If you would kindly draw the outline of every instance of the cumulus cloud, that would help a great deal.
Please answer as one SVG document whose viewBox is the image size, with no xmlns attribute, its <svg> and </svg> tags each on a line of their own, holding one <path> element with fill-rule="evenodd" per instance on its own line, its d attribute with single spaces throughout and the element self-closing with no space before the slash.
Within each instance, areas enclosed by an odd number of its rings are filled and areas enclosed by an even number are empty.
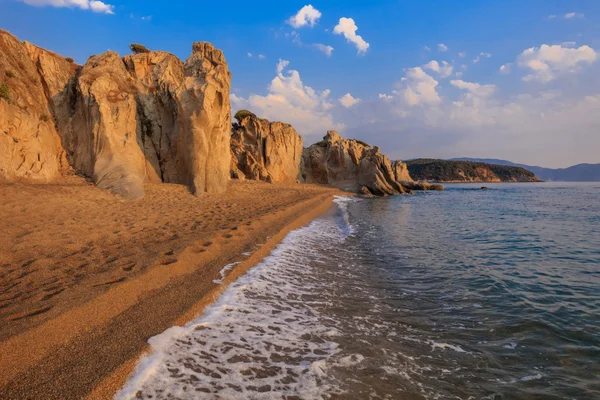
<svg viewBox="0 0 600 400">
<path fill-rule="evenodd" d="M 321 12 L 316 9 L 311 5 L 306 5 L 299 10 L 295 15 L 289 18 L 287 22 L 294 28 L 298 28 L 306 26 L 314 27 L 314 26 L 322 15 Z"/>
<path fill-rule="evenodd" d="M 561 45 L 544 45 L 538 48 L 533 47 L 525 50 L 521 53 L 517 60 L 517 64 L 521 67 L 530 70 L 530 74 L 523 78 L 524 81 L 536 81 L 544 83 L 550 82 L 562 74 L 570 72 L 576 72 L 581 66 L 593 64 L 598 58 L 598 53 L 590 47 L 585 45 L 578 48 L 565 47 Z"/>
<path fill-rule="evenodd" d="M 349 108 L 360 102 L 360 98 L 355 98 L 349 93 L 345 94 L 345 95 L 338 99 L 339 101 L 344 107 Z"/>
<path fill-rule="evenodd" d="M 34 6 L 49 6 L 56 7 L 79 8 L 85 10 L 89 10 L 98 13 L 110 14 L 114 14 L 114 6 L 101 1 L 93 0 L 24 0 L 19 0 L 26 4 Z"/>
<path fill-rule="evenodd" d="M 408 70 L 404 78 L 401 80 L 406 86 L 402 92 L 405 102 L 410 106 L 415 106 L 427 104 L 437 104 L 441 102 L 441 98 L 437 92 L 436 88 L 439 82 L 425 72 L 419 66 Z"/>
<path fill-rule="evenodd" d="M 393 98 L 393 96 L 386 94 L 381 94 L 381 92 L 378 96 L 379 100 L 380 99 L 388 101 L 386 100 L 392 100 Z"/>
<path fill-rule="evenodd" d="M 440 77 L 441 78 L 445 78 L 451 75 L 453 71 L 453 66 L 448 63 L 449 62 L 444 61 L 443 60 L 441 64 L 434 60 L 433 60 L 423 66 L 426 70 L 427 69 L 431 70 L 437 73 Z"/>
<path fill-rule="evenodd" d="M 466 57 L 466 52 L 459 52 L 458 55 L 458 57 L 462 58 Z"/>
<path fill-rule="evenodd" d="M 231 100 L 234 109 L 248 109 L 260 116 L 272 120 L 279 120 L 292 124 L 301 135 L 322 135 L 328 129 L 343 130 L 343 124 L 335 123 L 330 111 L 333 105 L 329 99 L 330 90 L 316 91 L 302 82 L 299 72 L 295 70 L 287 70 L 290 61 L 280 59 L 276 67 L 276 75 L 268 87 L 266 95 L 253 94 L 246 98 L 231 94 Z"/>
<path fill-rule="evenodd" d="M 499 69 L 500 73 L 505 74 L 509 74 L 512 67 L 512 63 L 505 63 L 507 64 L 503 64 Z"/>
<path fill-rule="evenodd" d="M 356 46 L 358 50 L 358 54 L 365 54 L 370 45 L 359 35 L 355 34 L 358 28 L 355 22 L 352 18 L 348 18 L 342 17 L 334 28 L 334 34 L 340 34 L 344 36 L 348 42 L 352 43 Z"/>
<path fill-rule="evenodd" d="M 474 60 L 473 58 L 473 63 L 477 63 L 483 58 L 491 58 L 493 54 L 485 52 L 481 52 Z"/>
<path fill-rule="evenodd" d="M 330 46 L 322 44 L 317 43 L 312 45 L 314 48 L 322 52 L 329 57 L 331 56 L 334 49 L 332 46 Z"/>
<path fill-rule="evenodd" d="M 486 97 L 490 96 L 494 93 L 495 89 L 495 85 L 483 85 L 478 83 L 468 82 L 461 80 L 451 80 L 450 83 L 454 86 L 460 89 L 465 90 L 477 96 Z"/>
<path fill-rule="evenodd" d="M 266 58 L 263 54 L 260 54 L 256 57 L 261 60 L 262 60 Z"/>
<path fill-rule="evenodd" d="M 443 52 L 444 52 L 448 51 L 448 47 L 444 44 L 438 44 L 438 51 Z"/>
</svg>

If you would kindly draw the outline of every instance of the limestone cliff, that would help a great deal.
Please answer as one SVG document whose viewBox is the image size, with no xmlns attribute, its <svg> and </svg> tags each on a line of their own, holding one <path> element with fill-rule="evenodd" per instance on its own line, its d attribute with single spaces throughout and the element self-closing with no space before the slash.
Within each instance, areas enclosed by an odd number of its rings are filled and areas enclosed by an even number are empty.
<svg viewBox="0 0 600 400">
<path fill-rule="evenodd" d="M 135 199 L 144 195 L 143 182 L 165 182 L 186 184 L 194 194 L 225 191 L 228 180 L 230 160 L 229 143 L 231 123 L 229 97 L 231 76 L 223 54 L 208 43 L 194 42 L 191 55 L 185 63 L 166 52 L 150 52 L 123 57 L 112 51 L 90 57 L 83 67 L 76 66 L 62 57 L 27 43 L 22 43 L 6 32 L 0 31 L 0 69 L 3 93 L 9 92 L 0 102 L 0 180 L 11 182 L 25 178 L 32 182 L 52 182 L 59 178 L 62 171 L 70 167 L 92 179 L 98 186 L 128 199 Z"/>
<path fill-rule="evenodd" d="M 233 178 L 241 178 L 274 182 L 296 183 L 299 178 L 299 169 L 302 156 L 303 146 L 302 138 L 291 125 L 280 122 L 272 122 L 249 114 L 235 124 L 233 130 L 231 138 L 231 153 L 232 157 L 231 174 Z"/>
<path fill-rule="evenodd" d="M 405 164 L 399 161 L 391 162 L 385 155 L 381 154 L 377 146 L 372 147 L 360 141 L 342 138 L 336 131 L 328 131 L 323 140 L 304 149 L 301 170 L 302 181 L 309 183 L 328 184 L 341 189 L 361 193 L 366 195 L 370 194 L 381 196 L 405 193 L 411 189 L 430 189 L 432 187 L 413 185 L 408 190 L 404 185 L 412 183 Z"/>
</svg>

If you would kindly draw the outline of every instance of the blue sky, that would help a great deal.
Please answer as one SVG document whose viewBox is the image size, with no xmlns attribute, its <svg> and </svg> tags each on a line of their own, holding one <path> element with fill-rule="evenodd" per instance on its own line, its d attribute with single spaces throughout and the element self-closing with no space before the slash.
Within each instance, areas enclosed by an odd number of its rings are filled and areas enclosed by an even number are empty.
<svg viewBox="0 0 600 400">
<path fill-rule="evenodd" d="M 436 157 L 445 158 L 466 156 L 503 158 L 522 163 L 558 167 L 583 162 L 600 162 L 600 5 L 598 1 L 507 0 L 499 1 L 399 1 L 255 2 L 179 1 L 167 2 L 108 0 L 0 0 L 0 26 L 22 39 L 84 62 L 89 56 L 111 49 L 127 55 L 130 42 L 142 43 L 152 49 L 168 51 L 186 60 L 193 41 L 209 41 L 224 51 L 232 73 L 232 107 L 250 109 L 263 117 L 292 123 L 309 144 L 320 139 L 329 128 L 380 146 L 391 158 Z"/>
</svg>

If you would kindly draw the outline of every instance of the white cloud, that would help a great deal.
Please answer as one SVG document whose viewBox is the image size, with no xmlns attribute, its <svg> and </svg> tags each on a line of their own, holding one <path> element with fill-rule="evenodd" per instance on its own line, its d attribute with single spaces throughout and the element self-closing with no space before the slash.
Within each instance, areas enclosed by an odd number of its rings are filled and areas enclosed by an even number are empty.
<svg viewBox="0 0 600 400">
<path fill-rule="evenodd" d="M 295 70 L 286 70 L 289 64 L 288 60 L 279 60 L 276 69 L 276 75 L 268 87 L 266 95 L 253 94 L 245 98 L 232 94 L 231 99 L 234 109 L 248 109 L 260 116 L 272 120 L 277 120 L 292 124 L 301 135 L 322 135 L 327 129 L 343 129 L 343 124 L 335 123 L 333 117 L 329 111 L 333 106 L 329 99 L 330 90 L 316 91 L 302 82 L 299 72 Z"/>
<path fill-rule="evenodd" d="M 512 67 L 513 64 L 511 63 L 505 63 L 507 64 L 503 64 L 499 69 L 500 73 L 505 74 L 509 74 Z"/>
<path fill-rule="evenodd" d="M 428 52 L 432 50 L 431 49 L 429 46 L 424 46 L 424 48 L 423 49 Z"/>
<path fill-rule="evenodd" d="M 496 89 L 495 85 L 482 85 L 478 83 L 467 82 L 462 80 L 451 80 L 450 83 L 454 86 L 460 89 L 465 90 L 477 96 L 483 97 L 487 97 L 492 95 Z"/>
<path fill-rule="evenodd" d="M 296 15 L 293 16 L 288 19 L 288 23 L 294 28 L 298 28 L 306 26 L 314 27 L 318 20 L 322 16 L 321 12 L 316 9 L 311 5 L 306 5 L 299 10 Z"/>
<path fill-rule="evenodd" d="M 435 79 L 423 71 L 419 66 L 408 70 L 405 76 L 401 81 L 406 84 L 406 88 L 402 92 L 405 102 L 410 106 L 414 106 L 428 104 L 437 104 L 441 102 L 441 99 L 436 90 L 438 83 Z"/>
<path fill-rule="evenodd" d="M 560 16 L 554 15 L 549 15 L 546 20 L 551 20 L 549 21 L 561 19 L 563 20 L 578 19 L 586 17 L 583 13 L 571 12 L 565 14 Z"/>
<path fill-rule="evenodd" d="M 381 94 L 381 92 L 378 96 L 378 98 L 386 101 L 388 100 L 392 100 L 393 98 L 393 96 L 385 94 Z"/>
<path fill-rule="evenodd" d="M 253 53 L 248 52 L 247 55 L 250 59 L 253 55 L 251 54 Z"/>
<path fill-rule="evenodd" d="M 114 14 L 114 6 L 101 1 L 91 0 L 19 0 L 26 4 L 34 6 L 46 6 L 74 8 L 79 8 L 85 10 L 90 10 L 94 12 L 108 14 Z"/>
<path fill-rule="evenodd" d="M 258 59 L 262 60 L 266 58 L 264 55 L 260 54 L 256 57 L 258 57 Z"/>
<path fill-rule="evenodd" d="M 561 45 L 564 47 L 574 47 L 576 46 L 576 42 L 574 41 L 566 41 L 561 43 Z"/>
<path fill-rule="evenodd" d="M 333 47 L 326 45 L 317 43 L 312 45 L 313 47 L 322 52 L 329 57 L 332 53 L 334 49 Z"/>
<path fill-rule="evenodd" d="M 440 78 L 445 78 L 451 75 L 453 71 L 453 66 L 448 63 L 449 62 L 444 61 L 443 60 L 441 65 L 437 61 L 433 60 L 423 66 L 426 70 L 427 69 L 431 70 L 439 74 Z"/>
<path fill-rule="evenodd" d="M 598 60 L 598 55 L 596 51 L 590 47 L 585 45 L 578 48 L 574 48 L 564 47 L 560 45 L 544 45 L 539 48 L 532 47 L 523 51 L 517 60 L 517 64 L 523 68 L 529 69 L 531 73 L 523 78 L 524 81 L 538 81 L 544 83 L 550 82 L 562 74 L 570 72 L 575 72 L 583 65 L 588 65 L 593 63 Z"/>
<path fill-rule="evenodd" d="M 467 53 L 466 55 L 466 52 L 459 52 L 458 55 L 461 59 L 462 58 L 466 57 Z"/>
<path fill-rule="evenodd" d="M 583 18 L 584 16 L 585 15 L 581 13 L 571 12 L 564 15 L 564 19 L 570 19 L 579 18 Z"/>
<path fill-rule="evenodd" d="M 345 94 L 345 95 L 338 99 L 339 101 L 344 107 L 349 108 L 356 104 L 360 102 L 360 98 L 355 98 L 349 93 Z"/>
<path fill-rule="evenodd" d="M 438 51 L 443 52 L 444 52 L 448 51 L 448 47 L 444 44 L 438 44 Z"/>
<path fill-rule="evenodd" d="M 152 20 L 152 16 L 150 15 L 148 16 L 143 16 L 142 15 L 141 20 L 147 21 L 151 21 Z"/>
<path fill-rule="evenodd" d="M 334 34 L 341 34 L 345 37 L 347 41 L 355 45 L 358 50 L 358 54 L 365 54 L 370 45 L 361 36 L 356 34 L 356 32 L 359 29 L 352 18 L 348 18 L 342 17 L 334 28 Z"/>
<path fill-rule="evenodd" d="M 473 63 L 477 63 L 483 58 L 491 58 L 493 54 L 485 52 L 481 52 L 474 60 L 473 58 Z"/>
</svg>

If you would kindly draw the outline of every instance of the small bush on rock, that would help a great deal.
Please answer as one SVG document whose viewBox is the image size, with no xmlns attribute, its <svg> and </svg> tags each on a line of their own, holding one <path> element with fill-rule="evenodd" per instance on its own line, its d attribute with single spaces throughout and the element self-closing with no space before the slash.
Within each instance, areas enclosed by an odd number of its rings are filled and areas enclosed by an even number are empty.
<svg viewBox="0 0 600 400">
<path fill-rule="evenodd" d="M 0 99 L 4 99 L 10 102 L 11 98 L 10 93 L 10 89 L 6 83 L 2 83 L 1 85 L 0 83 Z"/>
<path fill-rule="evenodd" d="M 5 76 L 8 78 L 12 78 L 16 75 L 11 71 L 7 71 L 9 70 L 5 71 Z"/>
<path fill-rule="evenodd" d="M 239 122 L 240 122 L 245 118 L 249 116 L 253 116 L 255 117 L 257 116 L 253 113 L 247 110 L 239 110 L 234 116 L 235 119 Z"/>
<path fill-rule="evenodd" d="M 47 122 L 49 119 L 48 115 L 46 114 L 41 114 L 39 118 L 39 120 L 43 122 Z"/>
<path fill-rule="evenodd" d="M 74 59 L 71 57 L 66 57 L 65 60 L 70 63 L 74 63 Z"/>
<path fill-rule="evenodd" d="M 144 53 L 148 53 L 149 51 L 144 45 L 138 44 L 130 44 L 130 48 L 133 53 L 137 54 Z"/>
</svg>

